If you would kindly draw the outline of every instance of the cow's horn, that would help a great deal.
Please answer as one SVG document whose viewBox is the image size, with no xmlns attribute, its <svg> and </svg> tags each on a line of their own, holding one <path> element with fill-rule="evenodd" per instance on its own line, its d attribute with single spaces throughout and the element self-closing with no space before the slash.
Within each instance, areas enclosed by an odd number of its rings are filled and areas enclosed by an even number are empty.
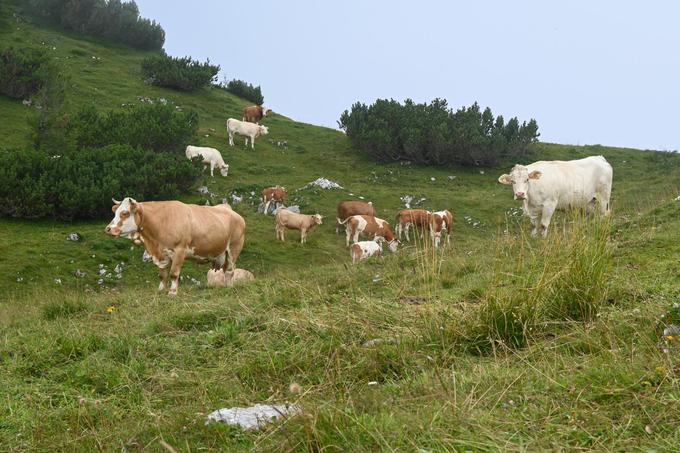
<svg viewBox="0 0 680 453">
<path fill-rule="evenodd" d="M 113 203 L 116 204 L 121 204 L 121 201 L 118 201 L 114 199 L 116 198 L 112 198 Z"/>
</svg>

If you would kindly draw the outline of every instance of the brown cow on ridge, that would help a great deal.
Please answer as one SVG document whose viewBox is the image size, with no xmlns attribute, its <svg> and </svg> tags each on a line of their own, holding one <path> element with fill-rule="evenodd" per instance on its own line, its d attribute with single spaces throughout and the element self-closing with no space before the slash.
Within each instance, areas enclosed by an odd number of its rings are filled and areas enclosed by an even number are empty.
<svg viewBox="0 0 680 453">
<path fill-rule="evenodd" d="M 416 233 L 419 229 L 421 238 L 423 239 L 425 231 L 429 228 L 431 212 L 424 209 L 402 209 L 397 213 L 396 220 L 396 231 L 398 239 L 401 239 L 403 233 L 404 233 L 407 241 L 410 241 L 409 234 L 409 230 L 411 226 L 416 226 Z"/>
<path fill-rule="evenodd" d="M 259 121 L 264 117 L 266 117 L 268 111 L 271 111 L 261 106 L 250 106 L 244 108 L 242 121 L 250 122 L 259 124 Z"/>
<path fill-rule="evenodd" d="M 284 203 L 287 193 L 286 188 L 277 186 L 263 189 L 262 194 L 262 202 L 265 203 L 264 212 L 267 216 L 269 206 L 272 201 L 275 202 Z"/>
<path fill-rule="evenodd" d="M 338 234 L 340 226 L 344 225 L 344 221 L 349 217 L 355 215 L 366 215 L 376 217 L 376 211 L 371 201 L 369 202 L 350 200 L 352 201 L 341 201 L 337 207 L 336 230 L 336 234 Z"/>
<path fill-rule="evenodd" d="M 169 268 L 171 278 L 170 295 L 177 295 L 180 272 L 185 258 L 193 258 L 200 262 L 212 262 L 214 269 L 233 270 L 244 244 L 245 232 L 245 221 L 238 213 L 234 212 L 228 204 L 213 206 L 201 206 L 172 201 L 139 202 L 127 196 L 120 202 L 114 200 L 112 211 L 116 214 L 105 230 L 106 234 L 116 237 L 122 236 L 141 242 L 160 270 L 159 275 L 160 280 L 159 291 L 165 290 Z"/>
</svg>

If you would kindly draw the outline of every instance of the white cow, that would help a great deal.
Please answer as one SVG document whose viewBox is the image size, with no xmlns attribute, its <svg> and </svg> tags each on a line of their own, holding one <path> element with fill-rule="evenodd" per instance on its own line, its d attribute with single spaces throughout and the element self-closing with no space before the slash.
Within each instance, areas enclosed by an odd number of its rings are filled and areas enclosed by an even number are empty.
<svg viewBox="0 0 680 453">
<path fill-rule="evenodd" d="M 556 209 L 583 209 L 590 213 L 594 211 L 596 204 L 603 215 L 608 215 L 610 211 L 610 201 L 613 173 L 612 167 L 603 156 L 591 156 L 586 158 L 569 161 L 538 161 L 527 166 L 516 164 L 510 174 L 505 174 L 499 177 L 499 183 L 512 184 L 515 199 L 523 200 L 523 212 L 530 217 L 533 226 L 532 235 L 537 234 L 538 228 L 542 228 L 542 234 L 545 238 L 553 214 Z"/>
<path fill-rule="evenodd" d="M 350 248 L 350 256 L 351 254 L 353 265 L 359 261 L 365 260 L 373 256 L 382 256 L 382 242 L 384 242 L 384 238 L 377 236 L 374 241 L 361 241 L 353 243 Z"/>
<path fill-rule="evenodd" d="M 210 172 L 212 177 L 214 177 L 214 169 L 218 168 L 224 177 L 228 176 L 229 165 L 225 163 L 220 153 L 217 149 L 208 147 L 203 147 L 188 145 L 186 148 L 185 153 L 187 158 L 191 159 L 198 156 L 202 156 L 202 162 L 205 167 L 210 166 Z"/>
<path fill-rule="evenodd" d="M 254 149 L 254 142 L 255 138 L 269 134 L 268 133 L 268 127 L 252 123 L 236 120 L 238 119 L 230 118 L 227 121 L 227 126 L 229 138 L 229 144 L 234 147 L 233 134 L 241 135 L 246 137 L 245 144 L 246 148 L 248 144 L 249 137 L 251 141 L 251 149 Z"/>
</svg>

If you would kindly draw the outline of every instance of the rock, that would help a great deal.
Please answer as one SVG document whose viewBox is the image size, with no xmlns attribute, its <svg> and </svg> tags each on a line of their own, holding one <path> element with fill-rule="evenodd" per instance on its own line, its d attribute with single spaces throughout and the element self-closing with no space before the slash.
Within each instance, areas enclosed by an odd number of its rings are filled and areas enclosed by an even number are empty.
<svg viewBox="0 0 680 453">
<path fill-rule="evenodd" d="M 402 195 L 400 198 L 400 199 L 407 209 L 410 209 L 410 203 L 413 201 L 414 197 L 410 195 Z"/>
<path fill-rule="evenodd" d="M 145 249 L 142 257 L 142 261 L 145 262 L 151 262 L 153 259 L 151 255 L 150 255 Z"/>
<path fill-rule="evenodd" d="M 663 335 L 664 337 L 669 336 L 676 336 L 680 335 L 680 326 L 674 325 L 675 324 L 670 324 L 664 328 Z"/>
<path fill-rule="evenodd" d="M 86 272 L 79 270 L 81 269 L 76 269 L 76 270 L 74 273 L 75 277 L 78 278 L 84 278 L 87 274 Z"/>
<path fill-rule="evenodd" d="M 243 197 L 236 194 L 237 193 L 232 193 L 231 196 L 232 202 L 235 204 L 241 203 L 243 201 Z"/>
<path fill-rule="evenodd" d="M 315 180 L 315 181 L 311 182 L 301 188 L 303 189 L 313 187 L 318 187 L 324 189 L 340 189 L 344 188 L 337 183 L 322 177 Z"/>
<path fill-rule="evenodd" d="M 454 175 L 449 175 L 447 178 L 452 181 L 456 179 L 458 177 Z"/>
<path fill-rule="evenodd" d="M 435 177 L 431 177 L 430 179 L 432 182 L 436 181 L 436 178 Z"/>
<path fill-rule="evenodd" d="M 54 283 L 60 285 L 62 284 L 62 280 L 59 278 L 55 278 L 54 281 Z"/>
<path fill-rule="evenodd" d="M 73 232 L 75 233 L 71 233 L 67 236 L 67 240 L 72 241 L 79 241 L 83 238 L 82 237 L 79 233 L 77 233 Z"/>
<path fill-rule="evenodd" d="M 198 188 L 197 191 L 202 194 L 209 194 L 210 192 L 209 188 L 206 186 L 202 186 Z"/>
<path fill-rule="evenodd" d="M 268 210 L 265 214 L 264 210 L 265 208 L 265 203 L 261 202 L 258 207 L 258 213 L 261 213 L 267 215 L 272 215 L 277 209 L 285 207 L 286 206 L 282 203 L 278 202 L 273 202 L 269 203 Z"/>
<path fill-rule="evenodd" d="M 238 407 L 219 409 L 209 414 L 206 423 L 207 424 L 213 421 L 222 422 L 232 425 L 236 425 L 246 430 L 255 430 L 263 427 L 268 423 L 281 417 L 292 416 L 301 413 L 301 407 L 297 405 L 291 405 L 285 404 L 279 405 L 257 404 L 250 407 Z"/>
</svg>

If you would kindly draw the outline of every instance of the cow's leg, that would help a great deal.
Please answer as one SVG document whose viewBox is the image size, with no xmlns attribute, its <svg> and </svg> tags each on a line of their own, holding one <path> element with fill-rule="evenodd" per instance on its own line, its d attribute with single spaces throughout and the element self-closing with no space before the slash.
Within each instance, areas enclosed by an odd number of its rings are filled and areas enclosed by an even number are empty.
<svg viewBox="0 0 680 453">
<path fill-rule="evenodd" d="M 542 236 L 545 237 L 547 236 L 548 228 L 550 224 L 552 216 L 556 208 L 556 204 L 552 203 L 546 203 L 543 207 L 541 215 L 541 219 L 540 226 L 542 230 Z"/>
<path fill-rule="evenodd" d="M 533 227 L 531 233 L 532 236 L 536 236 L 538 231 L 539 223 L 540 225 L 541 216 L 539 212 L 531 212 L 528 214 Z"/>
<path fill-rule="evenodd" d="M 165 290 L 168 273 L 167 263 L 162 266 L 164 267 L 159 267 L 159 278 L 160 282 L 159 284 L 158 291 L 163 291 Z"/>
<path fill-rule="evenodd" d="M 360 232 L 358 227 L 354 232 L 353 239 L 353 243 L 354 243 L 358 242 L 359 236 L 359 234 Z"/>
<path fill-rule="evenodd" d="M 214 172 L 215 164 L 212 160 L 210 163 L 210 169 L 211 177 L 214 177 Z"/>
<path fill-rule="evenodd" d="M 254 149 L 254 143 L 255 137 L 251 137 L 251 149 Z"/>
<path fill-rule="evenodd" d="M 301 244 L 304 244 L 306 241 L 306 233 L 307 233 L 306 229 L 303 228 L 299 231 L 301 231 Z"/>
<path fill-rule="evenodd" d="M 409 232 L 411 224 L 410 223 L 406 223 L 404 228 L 405 232 L 405 234 L 406 240 L 410 242 Z"/>
<path fill-rule="evenodd" d="M 352 228 L 348 225 L 346 225 L 346 246 L 349 247 L 350 245 L 350 238 L 352 234 L 351 229 Z"/>
<path fill-rule="evenodd" d="M 246 135 L 245 142 L 245 147 L 248 147 L 248 143 L 249 139 Z"/>
<path fill-rule="evenodd" d="M 175 249 L 170 271 L 171 282 L 171 286 L 168 294 L 173 296 L 177 295 L 178 289 L 178 285 L 181 268 L 183 264 L 186 254 L 186 250 L 182 248 Z"/>
<path fill-rule="evenodd" d="M 230 130 L 228 133 L 229 140 L 229 144 L 230 146 L 234 146 L 233 134 Z"/>
<path fill-rule="evenodd" d="M 236 261 L 240 254 L 242 250 L 244 245 L 245 235 L 241 234 L 237 239 L 232 238 L 228 247 L 227 252 L 227 260 L 225 264 L 225 268 L 222 270 L 229 271 L 233 271 L 236 269 L 235 265 Z"/>
</svg>

